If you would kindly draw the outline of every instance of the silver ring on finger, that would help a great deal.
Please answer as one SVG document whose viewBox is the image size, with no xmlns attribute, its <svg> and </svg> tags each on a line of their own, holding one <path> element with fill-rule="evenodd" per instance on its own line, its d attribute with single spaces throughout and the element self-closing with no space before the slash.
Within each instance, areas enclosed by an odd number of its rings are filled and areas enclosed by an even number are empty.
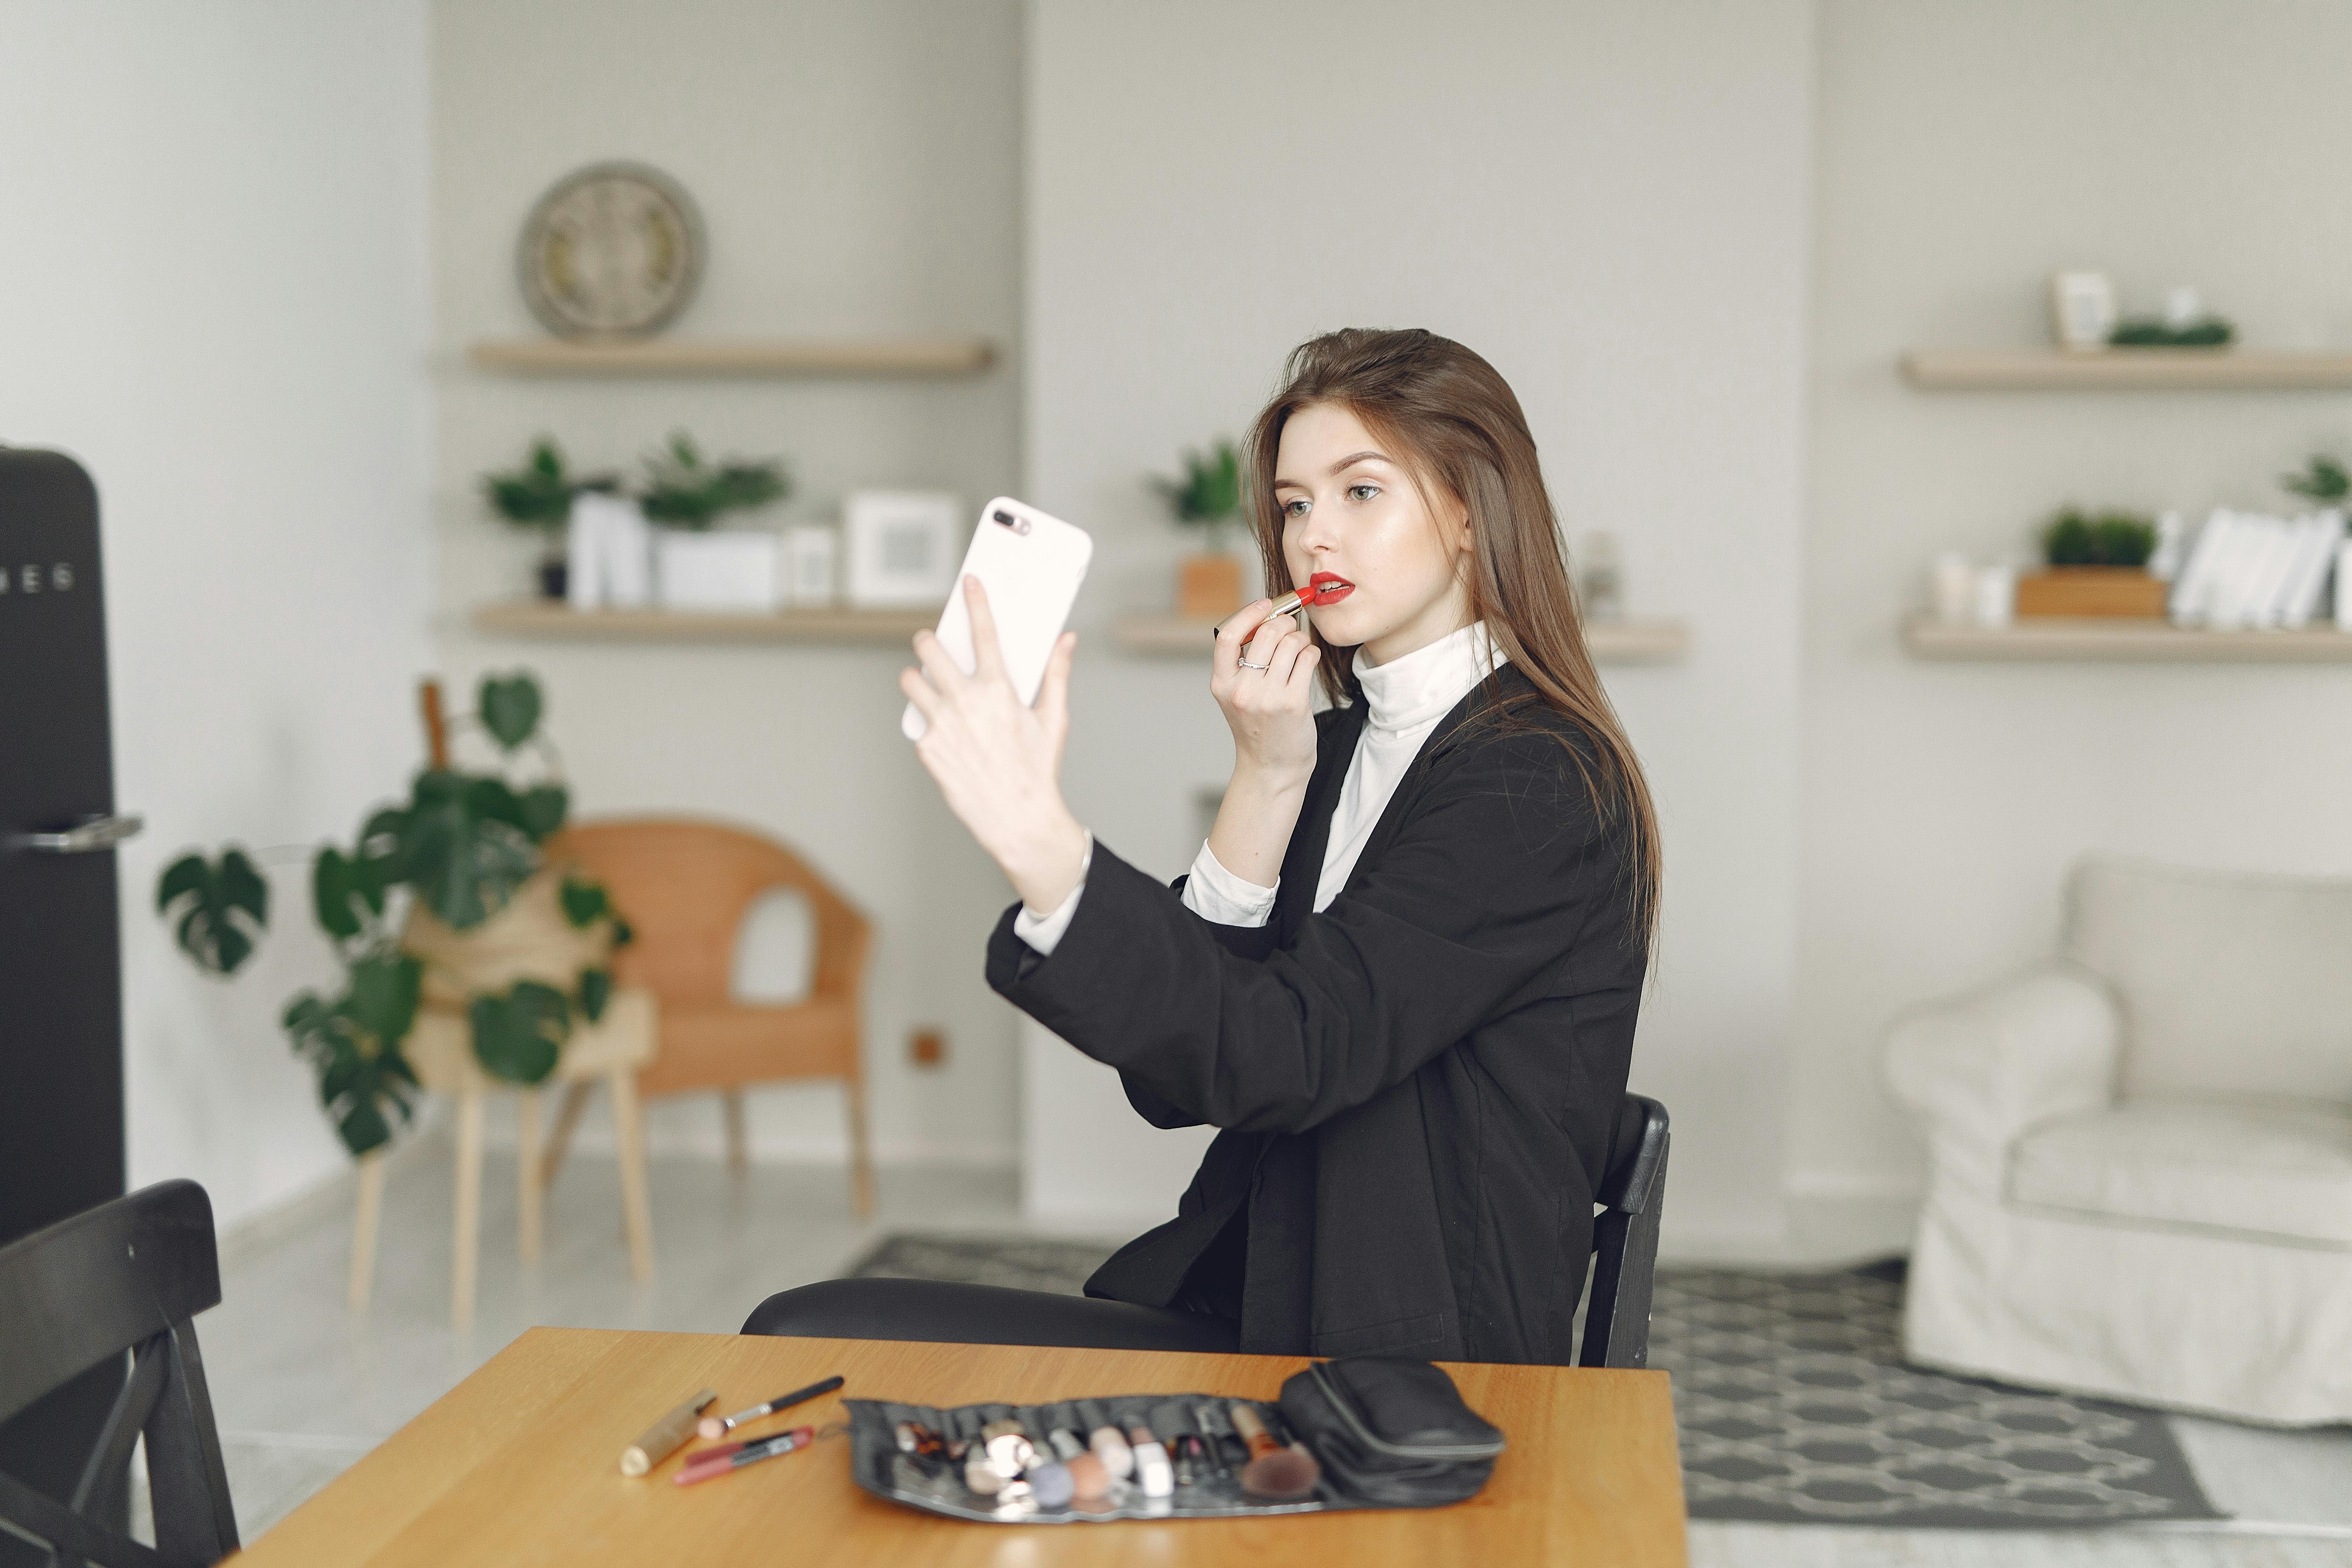
<svg viewBox="0 0 2352 1568">
<path fill-rule="evenodd" d="M 1270 667 L 1270 660 L 1265 664 L 1255 663 L 1237 657 L 1237 663 L 1243 668 L 1257 670 L 1265 670 Z"/>
</svg>

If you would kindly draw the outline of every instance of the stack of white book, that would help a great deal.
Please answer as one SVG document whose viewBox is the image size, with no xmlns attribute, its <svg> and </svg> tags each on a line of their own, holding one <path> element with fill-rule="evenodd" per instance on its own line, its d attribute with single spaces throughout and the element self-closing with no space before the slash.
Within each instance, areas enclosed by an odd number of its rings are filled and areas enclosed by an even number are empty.
<svg viewBox="0 0 2352 1568">
<path fill-rule="evenodd" d="M 2198 534 L 2174 580 L 2168 608 L 2174 624 L 2221 630 L 2289 629 L 2305 627 L 2328 611 L 2332 581 L 2334 618 L 2339 629 L 2352 630 L 2352 544 L 2347 544 L 2346 514 L 2334 508 L 2292 519 L 2217 509 Z"/>
</svg>

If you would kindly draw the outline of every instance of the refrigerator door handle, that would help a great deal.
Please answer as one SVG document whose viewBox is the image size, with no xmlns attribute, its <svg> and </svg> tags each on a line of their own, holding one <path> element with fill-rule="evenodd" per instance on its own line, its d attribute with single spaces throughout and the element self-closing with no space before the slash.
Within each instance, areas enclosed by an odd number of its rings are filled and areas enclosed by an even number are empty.
<svg viewBox="0 0 2352 1568">
<path fill-rule="evenodd" d="M 91 817 L 70 828 L 53 832 L 22 832 L 0 836 L 0 847 L 28 852 L 60 854 L 79 854 L 109 850 L 143 830 L 143 818 L 132 813 Z"/>
</svg>

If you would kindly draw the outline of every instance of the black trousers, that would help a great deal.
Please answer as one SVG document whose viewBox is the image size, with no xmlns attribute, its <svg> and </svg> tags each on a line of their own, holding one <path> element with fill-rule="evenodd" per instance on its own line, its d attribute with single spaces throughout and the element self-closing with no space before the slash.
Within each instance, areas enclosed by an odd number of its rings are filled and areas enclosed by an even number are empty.
<svg viewBox="0 0 2352 1568">
<path fill-rule="evenodd" d="M 1239 1323 L 1230 1319 L 1123 1302 L 973 1284 L 884 1279 L 828 1280 L 772 1295 L 753 1310 L 741 1328 L 744 1334 L 1078 1348 L 1229 1352 L 1237 1350 Z"/>
</svg>

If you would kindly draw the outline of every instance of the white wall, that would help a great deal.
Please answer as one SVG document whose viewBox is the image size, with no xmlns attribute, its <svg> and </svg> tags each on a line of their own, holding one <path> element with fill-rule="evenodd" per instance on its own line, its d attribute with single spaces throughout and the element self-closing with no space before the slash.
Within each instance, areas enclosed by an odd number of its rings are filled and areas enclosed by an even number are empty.
<svg viewBox="0 0 2352 1568">
<path fill-rule="evenodd" d="M 982 936 L 1010 895 L 1002 878 L 949 816 L 898 731 L 899 648 L 532 643 L 483 639 L 467 625 L 473 606 L 523 592 L 535 550 L 488 517 L 475 484 L 547 431 L 582 463 L 628 468 L 675 428 L 688 428 L 714 451 L 784 456 L 799 482 L 795 498 L 757 522 L 831 519 L 854 488 L 945 488 L 978 503 L 1016 486 L 1020 23 L 1013 0 L 940 6 L 908 0 L 698 0 L 656 7 L 626 0 L 464 0 L 435 8 L 433 42 L 439 660 L 466 692 L 480 669 L 529 666 L 542 677 L 579 813 L 689 812 L 748 824 L 793 844 L 875 920 L 866 1016 L 870 1103 L 879 1156 L 1010 1163 L 1014 1113 L 1013 1016 L 981 980 Z M 514 243 L 533 201 L 578 165 L 617 156 L 648 162 L 679 179 L 701 206 L 711 254 L 700 298 L 672 330 L 680 337 L 988 334 L 1006 352 L 987 375 L 953 381 L 550 381 L 489 377 L 462 362 L 474 339 L 538 333 L 514 283 Z M 781 1087 L 751 1096 L 754 1148 L 767 1155 L 836 1158 L 843 1146 L 840 1097 L 833 1089 Z M 656 1146 L 716 1149 L 719 1112 L 707 1097 L 653 1108 Z M 923 1024 L 948 1027 L 949 1061 L 936 1071 L 908 1066 L 907 1034 Z"/>
<path fill-rule="evenodd" d="M 2197 282 L 2254 344 L 2310 347 L 2352 341 L 2352 206 L 2344 200 L 2342 61 L 2352 57 L 2352 10 L 2325 0 L 2264 5 L 1829 0 L 1821 17 L 1819 197 L 1805 661 L 1802 890 L 1790 1171 L 1800 1194 L 1901 1194 L 1916 1184 L 1918 1142 L 1876 1089 L 1875 1038 L 1890 1014 L 1911 1002 L 1981 982 L 2049 950 L 2063 868 L 2085 848 L 2136 851 L 2191 864 L 2315 872 L 2352 871 L 2352 675 L 2340 668 L 1917 664 L 1895 645 L 1896 616 L 1922 602 L 1925 565 L 1939 548 L 2026 555 L 2031 527 L 2063 500 L 2147 508 L 2288 505 L 2272 480 L 2315 449 L 2352 448 L 2352 396 L 2339 394 L 1927 395 L 1898 383 L 1895 358 L 1906 346 L 2045 343 L 2044 279 L 2061 266 L 2108 268 L 2140 310 L 2169 282 Z"/>
<path fill-rule="evenodd" d="M 309 921 L 305 851 L 272 863 L 278 937 L 234 984 L 205 979 L 174 952 L 151 905 L 157 869 L 186 846 L 237 840 L 257 850 L 351 835 L 367 805 L 400 788 L 412 756 L 409 683 L 428 662 L 425 36 L 421 0 L 307 6 L 232 0 L 204 5 L 15 0 L 5 8 L 8 86 L 0 104 L 0 441 L 68 450 L 93 472 L 101 498 L 119 801 L 150 826 L 121 855 L 131 1182 L 187 1174 L 208 1186 L 219 1221 L 230 1224 L 335 1172 L 343 1157 L 275 1019 L 289 993 L 332 977 Z"/>
<path fill-rule="evenodd" d="M 1140 482 L 1188 445 L 1245 427 L 1297 341 L 1339 325 L 1428 326 L 1484 353 L 1520 394 L 1571 535 L 1602 526 L 1622 534 L 1635 609 L 1690 616 L 1697 647 L 1686 667 L 1605 672 L 1657 791 L 1667 850 L 1663 944 L 1635 1053 L 1633 1081 L 1670 1104 L 1679 1131 L 1670 1225 L 1684 1235 L 1763 1236 L 1777 1225 L 1781 1056 L 1793 963 L 1800 505 L 1812 41 L 1801 2 L 1698 5 L 1307 4 L 1136 7 L 1034 0 L 1028 49 L 1026 481 L 1033 500 L 1096 531 L 1099 547 L 1085 602 L 1066 787 L 1075 808 L 1111 847 L 1156 874 L 1179 872 L 1196 847 L 1192 791 L 1223 783 L 1231 752 L 1199 666 L 1121 658 L 1108 634 L 1120 609 L 1165 608 L 1178 542 Z M 1090 1149 L 1151 1138 L 1108 1074 L 1040 1035 L 1027 1055 L 1030 1104 L 1054 1114 L 1025 1130 L 1031 1207 L 1048 1215 L 1169 1209 L 1181 1157 L 1138 1168 L 1066 1145 L 1063 1128 L 1085 1127 Z"/>
</svg>

